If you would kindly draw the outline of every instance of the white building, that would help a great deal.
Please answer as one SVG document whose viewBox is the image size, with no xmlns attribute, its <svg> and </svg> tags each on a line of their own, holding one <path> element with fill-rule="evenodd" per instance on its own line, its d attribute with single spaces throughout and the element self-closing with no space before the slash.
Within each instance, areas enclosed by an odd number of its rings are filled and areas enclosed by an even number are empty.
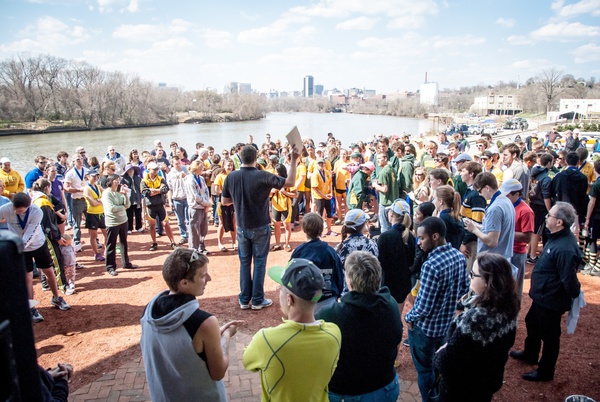
<svg viewBox="0 0 600 402">
<path fill-rule="evenodd" d="M 518 96 L 509 94 L 495 94 L 494 92 L 490 92 L 487 96 L 479 97 L 475 97 L 472 109 L 481 115 L 514 115 L 522 112 L 522 108 L 518 103 Z"/>
<path fill-rule="evenodd" d="M 563 115 L 572 113 L 581 115 L 582 118 L 586 118 L 597 117 L 600 113 L 600 99 L 560 99 L 559 115 Z"/>
<path fill-rule="evenodd" d="M 438 83 L 434 82 L 427 82 L 420 85 L 420 104 L 422 104 L 434 106 L 438 106 L 439 102 L 438 103 L 439 90 Z"/>
</svg>

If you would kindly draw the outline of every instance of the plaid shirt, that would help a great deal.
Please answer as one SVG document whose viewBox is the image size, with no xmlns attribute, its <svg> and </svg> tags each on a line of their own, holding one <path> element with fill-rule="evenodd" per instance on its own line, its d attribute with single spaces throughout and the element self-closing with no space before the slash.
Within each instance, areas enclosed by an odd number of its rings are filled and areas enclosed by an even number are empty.
<svg viewBox="0 0 600 402">
<path fill-rule="evenodd" d="M 470 282 L 468 276 L 465 257 L 449 244 L 438 247 L 431 251 L 421 270 L 420 287 L 414 306 L 405 316 L 406 322 L 410 322 L 422 329 L 427 337 L 444 337 L 455 313 L 458 299 L 468 291 Z"/>
</svg>

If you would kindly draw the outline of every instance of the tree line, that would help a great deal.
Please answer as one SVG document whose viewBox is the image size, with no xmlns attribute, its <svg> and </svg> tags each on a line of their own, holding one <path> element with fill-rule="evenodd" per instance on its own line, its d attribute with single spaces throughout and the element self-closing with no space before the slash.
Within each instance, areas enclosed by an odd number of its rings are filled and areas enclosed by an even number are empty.
<svg viewBox="0 0 600 402">
<path fill-rule="evenodd" d="M 231 94 L 217 94 L 211 91 L 184 91 L 179 88 L 162 88 L 133 74 L 104 71 L 85 62 L 69 60 L 49 55 L 20 56 L 0 62 L 0 120 L 5 128 L 13 123 L 47 121 L 51 124 L 89 128 L 112 127 L 123 125 L 144 125 L 184 120 L 201 121 L 248 120 L 262 118 L 267 111 L 267 100 L 257 95 Z"/>
<path fill-rule="evenodd" d="M 124 125 L 145 125 L 169 122 L 206 122 L 251 120 L 260 118 L 270 111 L 287 112 L 294 111 L 317 112 L 331 112 L 338 106 L 325 97 L 268 99 L 258 94 L 218 93 L 204 90 L 185 91 L 179 88 L 162 88 L 133 74 L 104 71 L 85 62 L 69 60 L 49 55 L 19 55 L 11 59 L 0 62 L 0 120 L 3 128 L 11 127 L 14 123 L 46 121 L 51 125 L 82 127 L 91 129 Z M 419 104 L 419 93 L 400 99 L 367 99 L 349 102 L 345 110 L 356 113 L 402 116 L 419 116 L 429 112 L 469 112 L 475 97 L 487 95 L 492 89 L 496 94 L 517 95 L 524 113 L 539 114 L 558 109 L 559 98 L 600 98 L 600 87 L 594 78 L 577 78 L 551 67 L 522 83 L 500 81 L 494 86 L 481 85 L 441 90 L 437 108 Z"/>
</svg>

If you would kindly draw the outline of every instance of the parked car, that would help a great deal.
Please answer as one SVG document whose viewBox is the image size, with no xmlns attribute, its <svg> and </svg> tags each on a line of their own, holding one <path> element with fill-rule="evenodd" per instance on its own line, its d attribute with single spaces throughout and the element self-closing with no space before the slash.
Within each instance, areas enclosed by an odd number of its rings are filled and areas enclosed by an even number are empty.
<svg viewBox="0 0 600 402">
<path fill-rule="evenodd" d="M 476 135 L 480 135 L 482 132 L 482 127 L 478 124 L 473 124 L 469 126 L 468 130 L 469 134 Z"/>
<path fill-rule="evenodd" d="M 488 134 L 495 135 L 498 133 L 498 129 L 496 124 L 489 124 L 485 126 L 483 130 L 483 133 Z"/>
</svg>

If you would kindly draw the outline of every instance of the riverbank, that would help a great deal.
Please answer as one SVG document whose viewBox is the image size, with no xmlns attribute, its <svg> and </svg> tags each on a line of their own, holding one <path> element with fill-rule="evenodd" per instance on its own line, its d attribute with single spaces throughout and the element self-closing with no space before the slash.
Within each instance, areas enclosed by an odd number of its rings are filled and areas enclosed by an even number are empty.
<svg viewBox="0 0 600 402">
<path fill-rule="evenodd" d="M 32 135 L 37 134 L 60 133 L 77 132 L 98 131 L 120 129 L 142 128 L 157 127 L 171 126 L 179 124 L 179 122 L 159 122 L 155 123 L 151 123 L 140 125 L 129 125 L 107 126 L 93 128 L 76 126 L 50 126 L 44 127 L 43 123 L 41 124 L 43 128 L 37 128 L 40 124 L 38 123 L 25 123 L 31 125 L 33 128 L 28 129 L 24 128 L 18 128 L 0 129 L 0 136 Z"/>
</svg>

